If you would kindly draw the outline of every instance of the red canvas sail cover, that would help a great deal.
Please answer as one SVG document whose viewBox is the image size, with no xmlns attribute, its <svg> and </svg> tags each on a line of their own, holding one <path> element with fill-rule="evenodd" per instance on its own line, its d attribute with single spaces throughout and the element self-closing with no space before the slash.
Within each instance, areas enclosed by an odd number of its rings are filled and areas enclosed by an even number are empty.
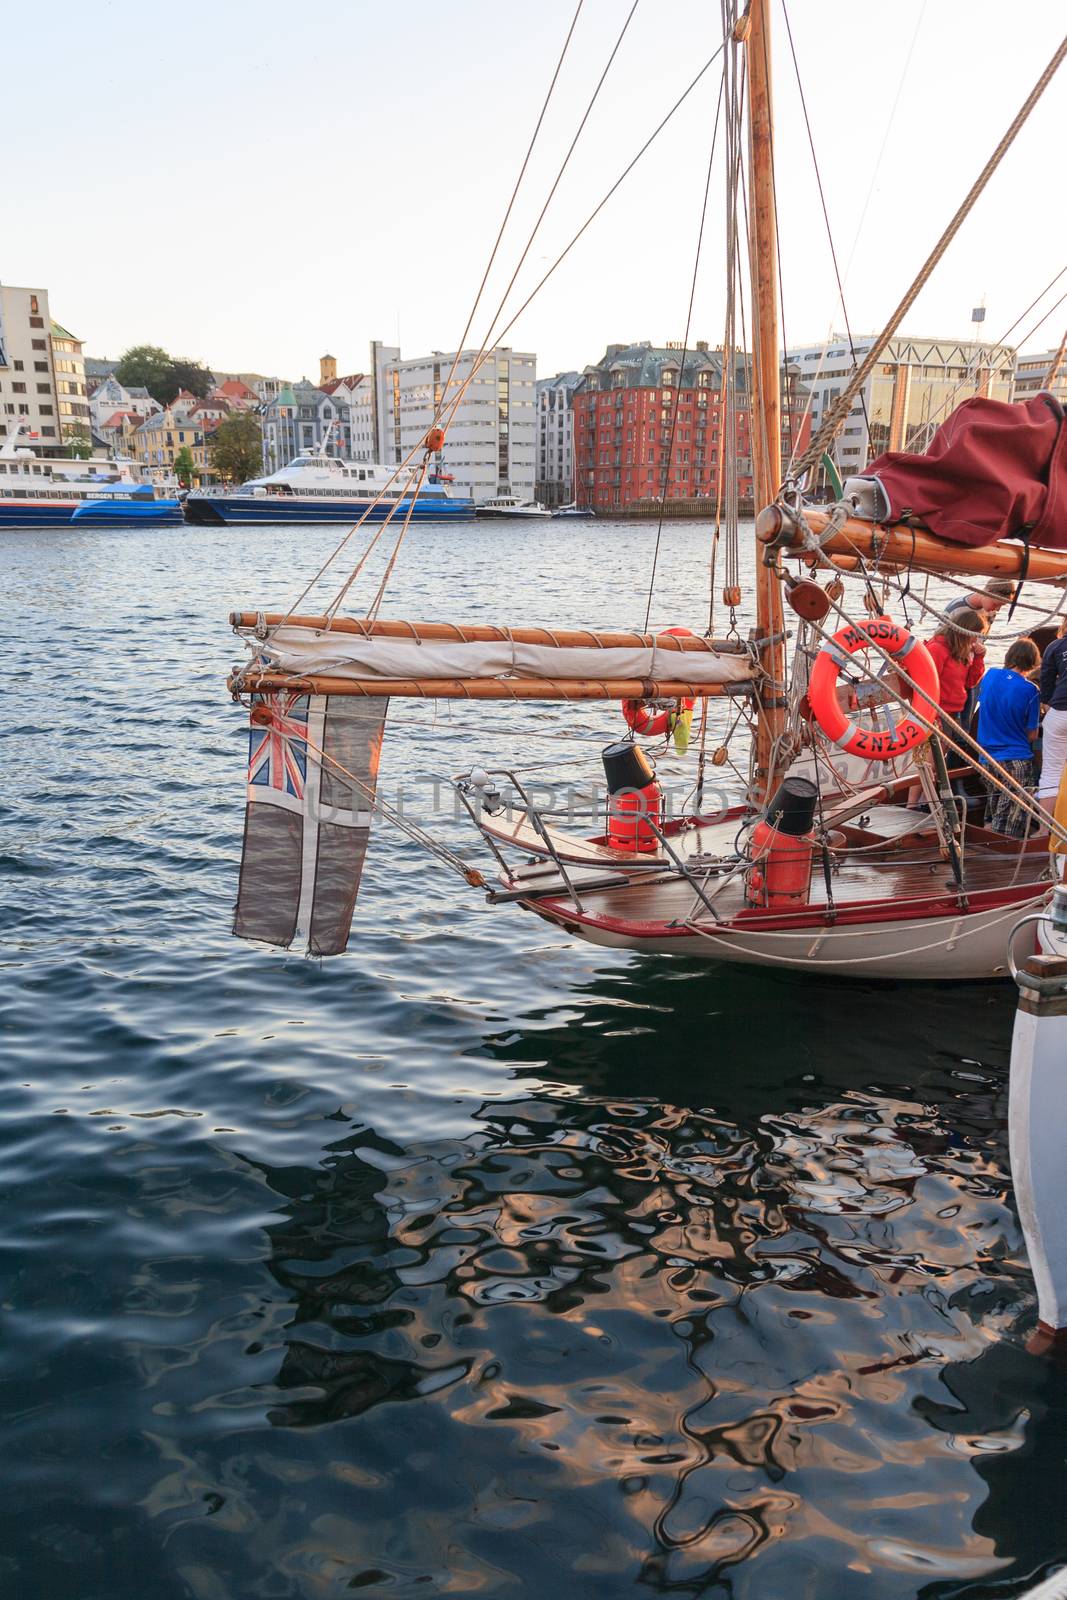
<svg viewBox="0 0 1067 1600">
<path fill-rule="evenodd" d="M 1014 404 L 979 397 L 966 401 L 938 428 L 924 456 L 889 451 L 870 464 L 862 476 L 878 480 L 888 511 L 883 520 L 892 521 L 910 516 L 944 539 L 977 547 L 1002 538 L 1027 537 L 1032 544 L 1054 549 L 1067 549 L 1067 433 L 1062 406 L 1051 395 L 1041 394 Z"/>
</svg>

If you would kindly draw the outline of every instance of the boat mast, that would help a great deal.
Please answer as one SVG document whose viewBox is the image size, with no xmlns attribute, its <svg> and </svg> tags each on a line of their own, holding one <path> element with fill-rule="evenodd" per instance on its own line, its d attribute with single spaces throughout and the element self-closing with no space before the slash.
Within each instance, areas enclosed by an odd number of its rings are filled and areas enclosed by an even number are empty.
<svg viewBox="0 0 1067 1600">
<path fill-rule="evenodd" d="M 778 492 L 781 467 L 781 434 L 779 366 L 778 247 L 773 162 L 773 121 L 769 0 L 750 0 L 750 6 L 735 28 L 735 38 L 746 43 L 749 120 L 749 249 L 753 335 L 753 389 L 750 419 L 754 501 L 757 511 L 772 504 Z M 766 564 L 763 550 L 757 542 L 756 593 L 756 637 L 760 644 L 760 663 L 767 676 L 760 685 L 751 801 L 758 805 L 766 800 L 777 775 L 771 768 L 775 742 L 784 730 L 786 702 L 784 691 L 786 663 L 782 601 L 777 555 Z"/>
</svg>

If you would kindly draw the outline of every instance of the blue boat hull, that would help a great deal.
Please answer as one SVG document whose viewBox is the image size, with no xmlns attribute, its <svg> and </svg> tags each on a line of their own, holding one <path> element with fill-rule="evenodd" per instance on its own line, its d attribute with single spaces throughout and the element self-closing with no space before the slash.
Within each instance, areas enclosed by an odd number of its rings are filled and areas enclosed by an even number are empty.
<svg viewBox="0 0 1067 1600">
<path fill-rule="evenodd" d="M 197 524 L 355 523 L 367 512 L 368 501 L 343 500 L 334 505 L 310 504 L 297 496 L 269 495 L 190 496 L 185 503 L 186 521 Z M 416 500 L 412 516 L 413 522 L 431 522 L 473 520 L 474 502 L 466 499 L 420 499 Z M 370 509 L 366 519 L 371 522 L 383 521 L 395 502 L 379 502 Z M 393 520 L 403 519 L 407 514 L 410 502 L 405 498 L 400 501 Z"/>
<path fill-rule="evenodd" d="M 67 528 L 96 527 L 117 528 L 148 523 L 153 526 L 169 526 L 182 525 L 183 520 L 180 509 L 168 510 L 165 515 L 147 515 L 143 509 L 131 515 L 131 509 L 121 505 L 89 515 L 75 515 L 75 509 L 70 504 L 6 505 L 0 500 L 0 529 L 24 530 L 42 528 Z"/>
</svg>

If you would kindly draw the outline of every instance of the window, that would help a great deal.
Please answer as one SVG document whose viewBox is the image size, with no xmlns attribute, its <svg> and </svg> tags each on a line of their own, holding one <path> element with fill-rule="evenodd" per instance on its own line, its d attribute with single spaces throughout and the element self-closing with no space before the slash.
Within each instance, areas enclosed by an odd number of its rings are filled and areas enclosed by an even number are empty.
<svg viewBox="0 0 1067 1600">
<path fill-rule="evenodd" d="M 14 382 L 12 385 L 13 392 L 17 394 L 26 394 L 26 383 Z"/>
<path fill-rule="evenodd" d="M 19 359 L 15 359 L 13 363 L 14 370 L 20 372 L 24 370 L 24 362 Z"/>
<path fill-rule="evenodd" d="M 39 311 L 38 301 L 38 297 L 34 294 L 30 294 L 30 312 L 35 314 Z"/>
<path fill-rule="evenodd" d="M 42 339 L 31 339 L 31 349 L 43 351 L 47 349 L 46 341 Z"/>
<path fill-rule="evenodd" d="M 51 393 L 51 388 L 49 384 L 38 383 L 36 386 L 36 390 L 38 394 L 43 394 L 47 395 Z"/>
<path fill-rule="evenodd" d="M 29 319 L 29 324 L 31 328 L 43 329 L 44 325 L 43 318 L 36 316 L 31 316 Z"/>
<path fill-rule="evenodd" d="M 39 411 L 42 416 L 53 416 L 53 406 L 43 404 L 39 406 Z"/>
<path fill-rule="evenodd" d="M 55 433 L 56 431 L 54 426 L 45 426 L 43 424 L 40 430 L 43 436 L 51 437 L 55 437 Z"/>
<path fill-rule="evenodd" d="M 40 373 L 42 372 L 47 373 L 48 369 L 48 365 L 46 361 L 34 361 L 34 371 Z"/>
</svg>

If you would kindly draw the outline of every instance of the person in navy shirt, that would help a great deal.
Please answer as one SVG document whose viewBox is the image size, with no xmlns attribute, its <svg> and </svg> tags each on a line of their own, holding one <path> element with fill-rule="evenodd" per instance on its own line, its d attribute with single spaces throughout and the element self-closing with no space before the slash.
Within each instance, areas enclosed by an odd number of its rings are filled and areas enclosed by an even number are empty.
<svg viewBox="0 0 1067 1600">
<path fill-rule="evenodd" d="M 1047 708 L 1045 716 L 1041 779 L 1037 797 L 1050 812 L 1054 808 L 1064 767 L 1067 762 L 1067 636 L 1062 625 L 1059 634 L 1046 648 L 1042 660 L 1040 679 L 1041 698 Z"/>
<path fill-rule="evenodd" d="M 1035 672 L 1040 659 L 1038 649 L 1030 639 L 1023 638 L 1014 642 L 1006 652 L 1004 668 L 988 668 L 981 681 L 977 740 L 986 754 L 1001 765 L 1024 787 L 1032 789 L 1036 781 L 1036 765 L 1033 746 L 1040 730 L 1041 696 L 1037 687 L 1024 674 Z M 1030 815 L 1008 794 L 990 782 L 987 825 L 997 832 L 1016 838 L 1025 838 L 1032 827 Z"/>
</svg>

